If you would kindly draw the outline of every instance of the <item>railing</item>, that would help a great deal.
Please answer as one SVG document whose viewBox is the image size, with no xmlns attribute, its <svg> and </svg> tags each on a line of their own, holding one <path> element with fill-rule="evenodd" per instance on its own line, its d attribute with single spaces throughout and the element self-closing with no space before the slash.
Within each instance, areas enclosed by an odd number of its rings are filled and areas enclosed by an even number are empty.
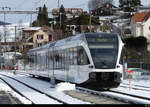
<svg viewBox="0 0 150 107">
<path fill-rule="evenodd" d="M 142 62 L 138 61 L 140 62 L 128 62 L 127 66 L 126 71 L 129 70 L 133 71 L 133 73 L 131 73 L 131 79 L 136 80 L 150 80 L 150 62 L 144 62 L 140 61 Z M 129 79 L 129 74 L 130 73 L 126 72 L 125 71 L 124 76 L 125 74 L 124 79 Z"/>
</svg>

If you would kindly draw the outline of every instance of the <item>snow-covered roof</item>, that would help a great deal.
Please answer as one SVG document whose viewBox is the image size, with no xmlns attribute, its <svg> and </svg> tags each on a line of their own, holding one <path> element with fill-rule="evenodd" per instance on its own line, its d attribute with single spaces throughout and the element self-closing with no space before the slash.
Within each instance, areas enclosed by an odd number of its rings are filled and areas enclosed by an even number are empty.
<svg viewBox="0 0 150 107">
<path fill-rule="evenodd" d="M 41 27 L 27 27 L 23 29 L 24 31 L 27 30 L 35 30 L 36 31 L 41 29 Z"/>
</svg>

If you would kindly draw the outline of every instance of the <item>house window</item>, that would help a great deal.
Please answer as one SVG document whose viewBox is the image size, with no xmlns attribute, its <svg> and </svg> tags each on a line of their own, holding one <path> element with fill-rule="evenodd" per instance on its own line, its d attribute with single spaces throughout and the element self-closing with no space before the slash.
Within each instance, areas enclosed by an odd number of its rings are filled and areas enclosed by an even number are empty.
<svg viewBox="0 0 150 107">
<path fill-rule="evenodd" d="M 43 30 L 43 32 L 47 32 L 49 30 Z"/>
<path fill-rule="evenodd" d="M 106 8 L 109 8 L 109 4 L 108 5 L 107 3 Z"/>
<path fill-rule="evenodd" d="M 26 32 L 25 35 L 26 38 L 30 37 L 30 33 L 28 32 Z"/>
<path fill-rule="evenodd" d="M 44 37 L 42 34 L 38 34 L 40 35 L 37 35 L 37 40 L 41 40 L 45 38 Z"/>
<path fill-rule="evenodd" d="M 40 44 L 39 42 L 38 47 L 42 46 L 41 42 Z"/>
<path fill-rule="evenodd" d="M 49 35 L 49 41 L 52 41 L 52 35 Z"/>
</svg>

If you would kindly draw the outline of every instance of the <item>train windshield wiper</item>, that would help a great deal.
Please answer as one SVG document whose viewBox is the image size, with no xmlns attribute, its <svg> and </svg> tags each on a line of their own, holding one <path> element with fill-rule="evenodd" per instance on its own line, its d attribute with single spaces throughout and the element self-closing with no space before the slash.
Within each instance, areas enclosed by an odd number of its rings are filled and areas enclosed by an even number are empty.
<svg viewBox="0 0 150 107">
<path fill-rule="evenodd" d="M 100 63 L 103 65 L 107 65 L 106 62 L 107 61 L 101 61 Z"/>
<path fill-rule="evenodd" d="M 100 60 L 100 64 L 106 67 L 106 65 L 107 67 L 109 62 L 105 60 L 101 61 Z"/>
</svg>

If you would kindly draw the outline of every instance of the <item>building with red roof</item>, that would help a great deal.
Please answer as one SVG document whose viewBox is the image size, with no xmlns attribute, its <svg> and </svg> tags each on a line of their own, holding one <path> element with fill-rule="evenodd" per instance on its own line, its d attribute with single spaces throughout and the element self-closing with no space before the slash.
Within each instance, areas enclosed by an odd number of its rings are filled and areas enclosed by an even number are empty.
<svg viewBox="0 0 150 107">
<path fill-rule="evenodd" d="M 143 36 L 147 38 L 149 42 L 150 40 L 150 12 L 137 12 L 139 13 L 135 13 L 132 18 L 131 21 L 131 25 L 132 35 L 136 37 L 141 36 Z"/>
</svg>

